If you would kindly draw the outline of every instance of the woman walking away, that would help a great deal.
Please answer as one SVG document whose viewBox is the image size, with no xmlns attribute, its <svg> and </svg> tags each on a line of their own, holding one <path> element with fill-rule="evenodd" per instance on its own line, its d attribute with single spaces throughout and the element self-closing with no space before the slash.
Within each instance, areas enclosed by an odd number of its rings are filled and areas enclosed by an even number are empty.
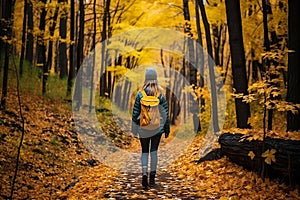
<svg viewBox="0 0 300 200">
<path fill-rule="evenodd" d="M 159 84 L 157 78 L 157 71 L 153 68 L 146 68 L 145 79 L 143 89 L 139 91 L 136 97 L 133 109 L 132 118 L 132 132 L 135 136 L 139 136 L 142 152 L 141 156 L 142 172 L 142 184 L 144 188 L 151 187 L 155 186 L 155 177 L 157 166 L 157 152 L 161 137 L 164 132 L 165 138 L 169 136 L 170 131 L 170 127 L 168 113 L 168 106 L 167 102 L 165 98 L 162 94 L 162 88 Z M 150 174 L 149 185 L 148 182 L 148 163 L 149 151 L 150 153 Z"/>
</svg>

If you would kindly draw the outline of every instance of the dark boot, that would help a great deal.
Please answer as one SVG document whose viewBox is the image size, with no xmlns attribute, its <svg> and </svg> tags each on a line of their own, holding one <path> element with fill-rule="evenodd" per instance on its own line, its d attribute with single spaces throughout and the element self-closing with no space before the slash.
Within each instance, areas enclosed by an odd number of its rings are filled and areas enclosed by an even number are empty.
<svg viewBox="0 0 300 200">
<path fill-rule="evenodd" d="M 143 175 L 142 180 L 142 184 L 144 188 L 148 187 L 148 180 L 146 179 L 148 179 L 147 175 Z"/>
<path fill-rule="evenodd" d="M 149 181 L 150 187 L 153 187 L 155 184 L 155 173 L 150 173 L 150 180 Z"/>
</svg>

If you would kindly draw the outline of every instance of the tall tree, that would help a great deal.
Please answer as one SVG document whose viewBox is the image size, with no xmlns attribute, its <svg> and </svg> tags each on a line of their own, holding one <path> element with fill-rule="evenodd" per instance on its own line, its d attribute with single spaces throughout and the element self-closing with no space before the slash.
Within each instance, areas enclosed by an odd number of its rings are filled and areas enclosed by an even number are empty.
<svg viewBox="0 0 300 200">
<path fill-rule="evenodd" d="M 22 39 L 21 54 L 20 56 L 19 71 L 21 77 L 23 74 L 23 65 L 25 53 L 26 37 L 26 30 L 27 18 L 27 14 L 28 0 L 24 0 L 24 4 L 23 19 L 22 35 Z"/>
<path fill-rule="evenodd" d="M 189 37 L 187 41 L 188 49 L 188 60 L 189 80 L 191 85 L 193 85 L 193 89 L 195 89 L 197 85 L 197 70 L 195 64 L 195 49 L 193 40 Z M 192 37 L 190 18 L 190 14 L 188 0 L 183 0 L 183 4 L 184 18 L 185 22 L 184 33 L 188 35 L 190 37 Z M 199 108 L 198 104 L 193 102 L 192 108 L 194 131 L 197 132 L 201 130 L 199 115 Z M 188 98 L 193 98 L 190 96 L 188 96 Z"/>
<path fill-rule="evenodd" d="M 200 73 L 199 87 L 202 88 L 204 87 L 204 54 L 203 47 L 202 32 L 200 22 L 199 3 L 201 2 L 197 1 L 196 0 L 195 5 L 196 20 L 197 34 L 197 41 L 198 45 L 196 45 L 196 65 L 199 66 L 198 69 Z M 205 101 L 205 100 L 201 94 L 200 99 L 200 112 L 204 111 Z M 199 125 L 199 128 L 201 128 L 201 125 Z"/>
<path fill-rule="evenodd" d="M 67 45 L 65 39 L 66 41 L 67 33 L 67 17 L 66 13 L 67 13 L 66 9 L 63 9 L 64 11 L 60 19 L 60 26 L 59 33 L 60 37 L 59 46 L 59 60 L 60 74 L 60 78 L 64 78 L 67 77 L 68 74 L 67 69 L 68 71 L 67 64 Z M 59 0 L 58 2 L 64 7 L 65 7 L 68 2 L 67 0 Z"/>
<path fill-rule="evenodd" d="M 105 6 L 104 11 L 102 28 L 101 37 L 101 58 L 101 69 L 100 71 L 101 73 L 105 71 L 105 69 L 106 61 L 105 63 L 106 57 L 106 51 L 105 53 L 106 45 L 106 40 L 108 36 L 107 32 L 108 26 L 109 13 L 110 7 L 110 0 L 106 0 L 105 2 Z M 107 90 L 106 85 L 106 73 L 102 73 L 100 77 L 100 96 L 105 96 L 106 90 Z"/>
<path fill-rule="evenodd" d="M 50 17 L 51 25 L 49 26 L 50 38 L 48 46 L 48 50 L 47 67 L 47 74 L 49 74 L 49 70 L 50 70 L 52 66 L 53 48 L 53 39 L 52 39 L 54 35 L 55 30 L 57 22 L 59 8 L 59 4 L 58 6 L 57 4 L 54 12 L 54 15 Z M 48 78 L 48 75 L 47 76 Z"/>
<path fill-rule="evenodd" d="M 288 79 L 287 94 L 286 101 L 296 104 L 300 104 L 300 67 L 299 69 L 300 63 L 300 37 L 299 39 L 300 31 L 300 20 L 296 17 L 299 15 L 300 5 L 300 0 L 288 0 L 288 46 L 289 50 L 291 50 L 288 54 Z M 298 113 L 294 114 L 290 111 L 288 111 L 287 116 L 287 131 L 300 131 L 300 111 L 298 108 Z"/>
<path fill-rule="evenodd" d="M 81 65 L 83 58 L 84 40 L 84 26 L 85 20 L 84 22 L 85 13 L 84 4 L 84 0 L 79 0 L 79 31 L 78 40 L 77 45 L 78 43 L 77 50 L 77 60 L 76 71 L 78 72 L 79 69 Z"/>
<path fill-rule="evenodd" d="M 93 52 L 93 59 L 92 63 L 91 78 L 90 94 L 89 111 L 90 112 L 91 112 L 93 107 L 94 89 L 94 72 L 96 60 L 96 44 L 97 28 L 96 23 L 97 19 L 96 6 L 96 0 L 95 0 L 93 4 L 93 36 L 92 47 L 91 51 Z"/>
<path fill-rule="evenodd" d="M 70 40 L 71 42 L 69 50 L 69 70 L 67 88 L 67 95 L 68 97 L 71 93 L 72 88 L 73 80 L 75 76 L 75 72 L 74 57 L 74 51 L 75 29 L 75 4 L 74 0 L 70 0 Z"/>
<path fill-rule="evenodd" d="M 206 41 L 208 54 L 208 64 L 209 76 L 211 92 L 212 112 L 212 120 L 213 124 L 214 132 L 216 132 L 220 131 L 220 128 L 218 122 L 219 121 L 218 116 L 217 97 L 215 77 L 214 69 L 213 56 L 212 44 L 211 39 L 210 26 L 206 13 L 204 5 L 204 0 L 197 0 L 199 1 L 198 5 L 199 5 L 201 15 L 204 26 L 205 32 Z"/>
<path fill-rule="evenodd" d="M 266 52 L 270 52 L 271 50 L 271 45 L 269 37 L 268 17 L 269 16 L 267 15 L 272 13 L 272 9 L 269 1 L 265 0 L 262 0 L 263 23 L 264 37 L 264 51 Z M 272 84 L 272 79 L 278 78 L 278 76 L 273 74 L 270 72 L 269 71 L 270 65 L 273 63 L 276 68 L 275 64 L 276 65 L 274 61 L 273 61 L 268 58 L 263 58 L 262 62 L 263 66 L 266 72 L 266 76 L 267 80 L 270 84 L 270 85 L 274 87 L 276 86 L 273 82 Z M 273 109 L 271 108 L 272 109 L 268 109 L 268 130 L 272 130 L 273 122 Z M 270 99 L 274 99 L 274 98 L 271 91 L 270 98 Z M 272 34 L 273 36 L 274 34 L 276 35 L 275 31 L 273 31 Z"/>
<path fill-rule="evenodd" d="M 5 2 L 4 0 L 0 0 L 0 37 L 2 38 L 4 36 L 5 32 L 5 23 L 4 25 L 5 19 Z M 1 56 L 0 58 L 2 58 L 3 53 L 5 50 L 5 43 L 1 38 L 0 41 L 0 56 Z M 1 71 L 1 67 L 0 65 L 0 69 Z"/>
<path fill-rule="evenodd" d="M 25 58 L 28 62 L 33 63 L 33 52 L 34 48 L 33 47 L 34 41 L 33 30 L 34 26 L 33 15 L 32 3 L 31 0 L 27 0 L 27 31 L 26 36 L 27 34 L 26 45 Z"/>
<path fill-rule="evenodd" d="M 46 93 L 46 85 L 48 74 L 48 69 L 46 61 L 46 45 L 44 39 L 44 35 L 46 24 L 46 17 L 47 13 L 46 8 L 46 4 L 47 0 L 40 0 L 42 7 L 40 15 L 39 30 L 38 38 L 36 47 L 37 57 L 37 65 L 41 67 L 43 72 L 42 79 L 42 94 L 45 95 Z"/>
<path fill-rule="evenodd" d="M 84 26 L 85 20 L 84 22 L 85 13 L 84 4 L 84 0 L 80 0 L 79 3 L 79 33 L 77 43 L 77 54 L 76 73 L 77 71 L 75 86 L 75 96 L 73 97 L 75 101 L 76 105 L 76 109 L 79 109 L 81 105 L 82 101 L 82 77 L 81 73 L 78 73 L 79 70 L 83 60 L 84 40 Z"/>
<path fill-rule="evenodd" d="M 248 94 L 247 88 L 248 88 L 247 82 L 245 58 L 243 39 L 242 30 L 241 13 L 240 8 L 240 0 L 225 0 L 227 21 L 228 24 L 229 40 L 231 56 L 232 65 L 233 81 L 233 86 L 236 91 L 236 93 L 246 95 Z M 250 116 L 250 105 L 242 101 L 242 98 L 235 98 L 236 115 L 237 123 L 237 128 L 249 128 L 248 119 Z"/>
<path fill-rule="evenodd" d="M 6 40 L 2 42 L 5 44 L 5 50 L 4 65 L 3 76 L 2 93 L 0 109 L 6 109 L 6 102 L 8 81 L 9 61 L 11 50 L 11 46 L 12 32 L 13 16 L 14 10 L 15 0 L 11 0 L 13 1 L 4 1 L 3 4 L 4 9 L 3 12 L 3 17 L 5 21 L 5 26 L 4 30 L 5 30 L 4 36 L 6 36 Z"/>
</svg>

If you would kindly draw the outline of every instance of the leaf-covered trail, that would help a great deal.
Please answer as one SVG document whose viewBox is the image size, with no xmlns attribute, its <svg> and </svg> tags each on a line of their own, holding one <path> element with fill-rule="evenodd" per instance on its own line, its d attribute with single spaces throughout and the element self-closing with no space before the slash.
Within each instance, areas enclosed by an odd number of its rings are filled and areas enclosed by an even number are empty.
<svg viewBox="0 0 300 200">
<path fill-rule="evenodd" d="M 234 199 L 280 199 L 284 200 L 288 199 L 292 200 L 300 198 L 298 190 L 289 188 L 285 185 L 273 180 L 269 180 L 263 181 L 256 173 L 248 171 L 224 158 L 217 160 L 203 162 L 199 164 L 195 164 L 195 160 L 199 159 L 199 150 L 202 146 L 203 142 L 203 136 L 198 136 L 183 155 L 179 157 L 170 165 L 161 168 L 160 164 L 168 157 L 162 156 L 159 157 L 158 172 L 156 178 L 156 186 L 145 191 L 141 184 L 141 173 L 139 168 L 140 162 L 138 157 L 128 161 L 127 166 L 130 172 L 116 172 L 113 176 L 113 181 L 104 187 L 101 194 L 89 190 L 89 195 L 84 197 L 88 199 Z M 80 187 L 75 186 L 69 193 L 85 190 L 90 186 L 84 182 L 87 180 L 83 178 L 81 181 L 82 183 Z M 89 180 L 101 181 L 94 177 L 94 173 L 87 175 Z M 106 171 L 107 175 L 113 171 Z M 166 143 L 163 139 L 162 146 Z"/>
<path fill-rule="evenodd" d="M 255 173 L 247 171 L 232 163 L 226 157 L 216 161 L 207 161 L 197 165 L 192 161 L 195 157 L 187 154 L 180 158 L 169 167 L 158 170 L 155 187 L 145 190 L 141 184 L 141 173 L 116 172 L 112 176 L 110 171 L 106 171 L 107 176 L 114 178 L 108 185 L 101 187 L 100 180 L 95 172 L 86 174 L 85 178 L 80 179 L 78 184 L 68 192 L 67 199 L 78 199 L 78 197 L 85 199 L 234 199 L 276 199 L 289 200 L 300 199 L 298 190 L 293 190 L 284 185 L 275 181 L 267 180 L 265 182 Z M 102 192 L 91 189 L 90 181 L 98 182 Z M 139 163 L 133 162 L 132 167 Z M 190 151 L 196 151 L 196 148 Z"/>
<path fill-rule="evenodd" d="M 82 143 L 80 138 L 73 129 L 70 110 L 56 102 L 50 102 L 36 97 L 24 95 L 22 98 L 24 111 L 26 135 L 21 152 L 21 157 L 14 199 L 292 199 L 300 199 L 298 190 L 289 188 L 285 185 L 274 181 L 263 181 L 257 174 L 247 171 L 232 163 L 226 158 L 214 161 L 207 161 L 197 165 L 194 161 L 199 158 L 199 150 L 203 141 L 201 136 L 197 137 L 187 150 L 185 154 L 178 158 L 171 164 L 163 168 L 159 166 L 156 180 L 157 186 L 148 190 L 144 190 L 141 185 L 141 176 L 139 168 L 140 162 L 139 157 L 130 163 L 132 170 L 126 173 L 112 169 L 95 160 Z M 17 107 L 15 107 L 15 96 L 9 96 L 8 101 L 8 111 L 0 113 L 0 137 L 0 199 L 5 199 L 9 196 L 11 179 L 14 169 L 17 143 L 20 135 L 20 125 Z M 159 156 L 159 164 L 163 161 Z"/>
<path fill-rule="evenodd" d="M 108 190 L 104 193 L 103 197 L 110 199 L 158 199 L 156 198 L 165 199 L 198 199 L 200 198 L 197 194 L 195 189 L 192 188 L 192 185 L 183 185 L 181 181 L 175 176 L 166 171 L 157 173 L 156 184 L 153 188 L 143 189 L 141 182 L 141 177 L 140 173 L 138 174 L 133 173 L 129 174 L 128 173 L 124 173 L 117 177 L 115 183 L 109 186 Z"/>
</svg>

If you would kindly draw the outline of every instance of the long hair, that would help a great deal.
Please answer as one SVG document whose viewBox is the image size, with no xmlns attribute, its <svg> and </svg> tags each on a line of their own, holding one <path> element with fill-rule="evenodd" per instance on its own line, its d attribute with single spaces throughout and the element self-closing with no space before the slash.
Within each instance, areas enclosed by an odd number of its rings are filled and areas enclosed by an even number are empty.
<svg viewBox="0 0 300 200">
<path fill-rule="evenodd" d="M 145 80 L 143 88 L 145 91 L 145 88 L 148 92 L 148 95 L 154 96 L 158 94 L 163 92 L 163 89 L 158 82 L 158 80 Z"/>
</svg>

